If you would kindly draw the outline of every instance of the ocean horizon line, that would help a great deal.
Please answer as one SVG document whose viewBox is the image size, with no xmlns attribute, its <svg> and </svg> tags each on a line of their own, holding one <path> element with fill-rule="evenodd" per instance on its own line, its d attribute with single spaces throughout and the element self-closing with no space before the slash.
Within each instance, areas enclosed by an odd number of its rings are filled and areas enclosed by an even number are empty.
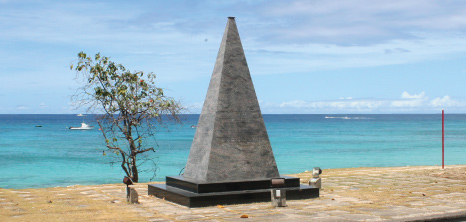
<svg viewBox="0 0 466 222">
<path fill-rule="evenodd" d="M 441 111 L 438 113 L 262 113 L 262 115 L 441 115 Z M 103 113 L 0 113 L 0 115 L 76 115 L 80 114 L 93 115 L 106 115 Z M 466 113 L 445 113 L 445 115 L 466 115 Z M 183 114 L 178 114 L 181 115 L 199 115 L 202 113 L 181 113 Z"/>
</svg>

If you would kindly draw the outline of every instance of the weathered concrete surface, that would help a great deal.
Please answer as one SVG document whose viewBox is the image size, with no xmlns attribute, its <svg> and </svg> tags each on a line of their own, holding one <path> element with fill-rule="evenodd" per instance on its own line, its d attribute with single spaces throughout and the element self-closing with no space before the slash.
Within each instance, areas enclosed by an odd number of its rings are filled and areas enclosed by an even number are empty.
<svg viewBox="0 0 466 222">
<path fill-rule="evenodd" d="M 242 180 L 280 177 L 260 109 L 242 46 L 235 20 L 231 16 L 228 21 L 220 47 L 210 83 L 191 148 L 184 174 L 184 178 L 202 182 L 242 181 Z"/>
<path fill-rule="evenodd" d="M 466 221 L 466 166 L 447 166 L 444 171 L 439 166 L 415 167 L 372 168 L 339 169 L 324 170 L 321 197 L 315 199 L 287 201 L 287 207 L 279 208 L 272 207 L 270 203 L 259 203 L 197 208 L 189 208 L 147 195 L 147 184 L 138 184 L 134 186 L 140 194 L 139 199 L 140 204 L 127 204 L 126 199 L 126 186 L 122 184 L 114 184 L 94 186 L 77 186 L 57 188 L 17 190 L 9 189 L 0 189 L 0 221 L 86 221 L 90 219 L 108 221 L 242 221 L 246 220 L 257 221 L 413 221 L 436 220 L 440 218 L 462 218 Z M 292 175 L 303 178 L 303 183 L 311 177 L 311 172 Z M 249 219 L 241 219 L 241 215 L 248 215 Z"/>
</svg>

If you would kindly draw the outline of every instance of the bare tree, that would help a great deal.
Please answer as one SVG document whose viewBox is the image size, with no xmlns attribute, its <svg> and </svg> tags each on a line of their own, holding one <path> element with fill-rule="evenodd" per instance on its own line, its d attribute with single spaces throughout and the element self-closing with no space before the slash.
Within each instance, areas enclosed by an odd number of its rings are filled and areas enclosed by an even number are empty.
<svg viewBox="0 0 466 222">
<path fill-rule="evenodd" d="M 83 80 L 83 85 L 73 97 L 74 101 L 81 106 L 87 106 L 89 111 L 97 111 L 104 114 L 98 115 L 97 120 L 109 151 L 121 159 L 121 166 L 126 175 L 135 182 L 139 181 L 138 167 L 145 161 L 154 159 L 144 157 L 143 161 L 138 161 L 138 156 L 150 151 L 155 152 L 154 147 L 147 147 L 147 138 L 154 138 L 156 126 L 164 126 L 164 120 L 179 122 L 179 114 L 182 108 L 179 103 L 172 98 L 165 96 L 163 90 L 155 86 L 155 73 L 130 72 L 122 64 L 116 64 L 100 54 L 96 54 L 94 59 L 88 56 L 83 52 L 79 52 L 76 64 L 72 64 L 70 68 L 77 71 L 77 80 Z"/>
</svg>

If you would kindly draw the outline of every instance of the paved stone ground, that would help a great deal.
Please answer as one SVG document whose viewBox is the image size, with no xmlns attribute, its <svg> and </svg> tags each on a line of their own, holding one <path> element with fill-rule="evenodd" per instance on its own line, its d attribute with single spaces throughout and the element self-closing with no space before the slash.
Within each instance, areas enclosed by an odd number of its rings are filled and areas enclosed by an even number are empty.
<svg viewBox="0 0 466 222">
<path fill-rule="evenodd" d="M 269 203 L 260 203 L 209 207 L 192 209 L 147 195 L 147 184 L 140 184 L 133 186 L 138 190 L 140 204 L 126 204 L 125 199 L 125 188 L 123 184 L 116 184 L 96 186 L 75 186 L 64 188 L 49 188 L 50 196 L 56 202 L 64 201 L 73 206 L 73 196 L 79 196 L 94 202 L 89 204 L 75 203 L 77 208 L 95 204 L 119 206 L 119 212 L 128 211 L 135 217 L 130 220 L 145 221 L 242 221 L 246 220 L 257 221 L 416 221 L 433 220 L 444 217 L 462 217 L 466 222 L 466 166 L 448 166 L 443 171 L 440 166 L 430 167 L 361 168 L 324 170 L 323 177 L 323 187 L 320 198 L 295 201 L 287 201 L 287 207 L 275 208 Z M 11 221 L 22 220 L 22 215 L 26 215 L 38 200 L 44 201 L 34 195 L 34 190 L 20 190 L 0 189 L 0 213 L 7 212 Z M 311 171 L 293 175 L 302 178 L 302 182 L 307 182 L 311 175 Z M 21 201 L 31 203 L 31 205 L 19 204 L 11 198 L 12 194 Z"/>
</svg>

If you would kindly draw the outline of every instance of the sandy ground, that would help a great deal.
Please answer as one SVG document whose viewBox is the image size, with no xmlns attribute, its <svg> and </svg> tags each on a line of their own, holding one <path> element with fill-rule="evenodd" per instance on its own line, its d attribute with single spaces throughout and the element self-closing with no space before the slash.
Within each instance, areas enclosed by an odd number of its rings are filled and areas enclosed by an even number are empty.
<svg viewBox="0 0 466 222">
<path fill-rule="evenodd" d="M 37 189 L 0 189 L 0 221 L 241 221 L 246 220 L 259 221 L 406 221 L 435 219 L 441 217 L 466 217 L 466 165 L 456 166 L 447 166 L 443 171 L 440 166 L 414 167 L 369 168 L 332 169 L 324 171 L 322 175 L 323 186 L 320 198 L 287 202 L 287 207 L 275 208 L 269 203 L 260 203 L 222 206 L 191 209 L 147 195 L 147 184 L 138 184 L 134 186 L 139 192 L 140 204 L 127 204 L 124 184 L 112 184 L 93 186 L 77 186 Z M 301 178 L 303 183 L 307 182 L 311 176 L 311 171 L 293 175 Z"/>
</svg>

